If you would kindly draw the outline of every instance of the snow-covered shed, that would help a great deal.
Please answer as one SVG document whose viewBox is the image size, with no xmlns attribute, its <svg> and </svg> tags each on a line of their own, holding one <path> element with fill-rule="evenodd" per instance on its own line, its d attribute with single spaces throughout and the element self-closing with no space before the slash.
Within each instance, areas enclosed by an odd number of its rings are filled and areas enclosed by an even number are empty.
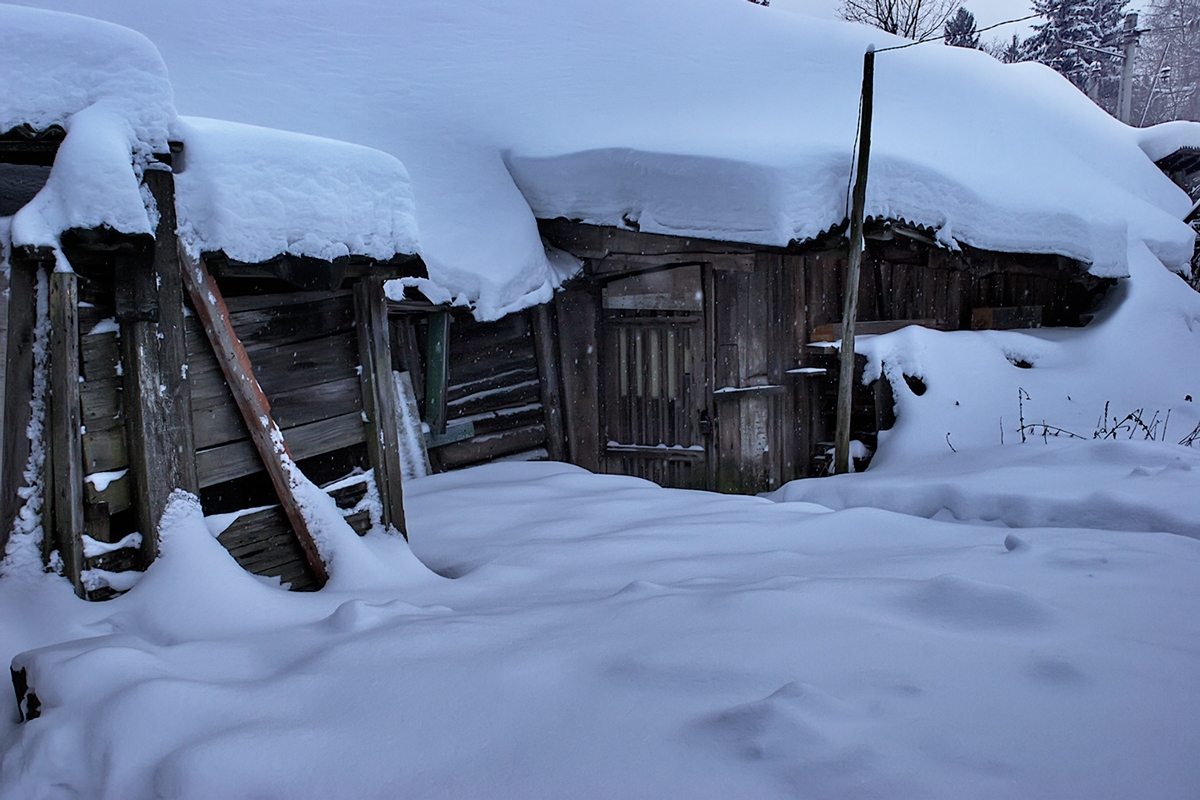
<svg viewBox="0 0 1200 800">
<path fill-rule="evenodd" d="M 381 445 L 383 432 L 395 430 L 393 411 L 382 426 L 383 408 L 395 409 L 384 280 L 423 276 L 408 177 L 400 161 L 377 150 L 327 139 L 176 116 L 164 66 L 154 46 L 141 35 L 115 25 L 62 14 L 3 6 L 4 54 L 0 69 L 7 90 L 0 106 L 0 192 L 12 210 L 3 230 L 10 281 L 5 409 L 3 541 L 42 525 L 45 557 L 55 553 L 79 592 L 101 595 L 121 582 L 112 573 L 155 557 L 155 527 L 174 489 L 199 494 L 213 512 L 269 503 L 272 489 L 260 476 L 269 465 L 255 444 L 255 417 L 240 409 L 237 356 L 218 346 L 210 328 L 224 323 L 237 338 L 275 428 L 302 469 L 324 483 L 364 469 L 379 477 L 371 484 L 384 523 L 404 531 L 398 462 Z M 277 506 L 246 518 L 223 540 L 248 568 L 275 572 L 299 587 L 312 582 L 313 571 L 291 537 L 286 514 Z M 361 480 L 338 493 L 354 525 L 370 527 L 370 513 L 353 508 L 369 488 Z"/>
<path fill-rule="evenodd" d="M 854 156 L 861 60 L 866 47 L 901 43 L 879 32 L 722 0 L 609 1 L 600 8 L 535 0 L 516 11 L 502 4 L 371 0 L 347 9 L 302 0 L 283 9 L 253 0 L 216 0 L 201 9 L 114 3 L 97 10 L 79 0 L 46 0 L 42 5 L 106 17 L 148 35 L 7 6 L 3 13 L 32 30 L 4 68 L 24 71 L 63 51 L 62 38 L 86 27 L 137 65 L 108 69 L 99 55 L 38 90 L 23 108 L 0 115 L 12 141 L 65 134 L 44 190 L 13 217 L 14 265 L 40 245 L 45 258 L 65 256 L 81 283 L 91 279 L 71 237 L 113 231 L 141 242 L 141 253 L 174 253 L 207 265 L 246 334 L 256 370 L 268 361 L 290 379 L 303 363 L 297 344 L 327 319 L 331 366 L 357 367 L 372 347 L 343 326 L 367 318 L 341 287 L 355 281 L 370 289 L 380 343 L 391 352 L 364 376 L 404 372 L 430 433 L 432 467 L 439 470 L 499 457 L 548 457 L 678 485 L 756 492 L 816 471 L 825 453 L 828 381 L 821 376 L 839 315 L 848 190 Z M 1038 65 L 1002 65 L 980 52 L 924 46 L 879 53 L 861 321 L 876 332 L 915 322 L 939 328 L 1082 323 L 1097 292 L 1127 274 L 1132 252 L 1184 271 L 1192 250 L 1187 198 L 1146 158 L 1135 132 L 1111 119 L 1059 76 Z M 231 402 L 199 416 L 200 342 L 199 327 L 184 320 L 180 384 L 191 389 L 194 447 L 197 468 L 222 478 L 199 486 L 208 513 L 250 506 L 264 494 L 247 440 L 207 439 L 206 426 L 238 427 Z M 308 385 L 269 398 L 301 467 L 321 484 L 385 457 L 307 451 L 295 443 L 317 422 L 372 434 L 347 407 L 333 417 L 284 419 L 287 406 L 327 408 Z M 128 324 L 143 310 L 119 315 L 115 281 L 109 312 L 92 298 L 80 310 L 81 344 Z M 889 390 L 919 391 L 918 377 L 864 395 L 857 418 L 862 440 L 887 423 Z M 78 478 L 119 491 L 122 465 L 87 461 Z M 149 204 L 137 179 L 174 184 L 177 225 L 171 227 L 162 196 Z M 121 190 L 90 191 L 97 183 L 68 163 L 109 165 Z M 279 511 L 264 511 L 255 542 L 288 536 Z M 20 485 L 29 460 L 6 457 L 6 488 Z M 105 152 L 64 161 L 62 154 L 89 140 Z M 367 412 L 380 405 L 371 390 L 349 394 Z M 259 563 L 299 585 L 302 574 Z M 384 428 L 412 430 L 398 411 Z M 85 123 L 105 136 L 72 137 Z M 241 123 L 175 115 L 174 104 L 188 112 Z"/>
</svg>

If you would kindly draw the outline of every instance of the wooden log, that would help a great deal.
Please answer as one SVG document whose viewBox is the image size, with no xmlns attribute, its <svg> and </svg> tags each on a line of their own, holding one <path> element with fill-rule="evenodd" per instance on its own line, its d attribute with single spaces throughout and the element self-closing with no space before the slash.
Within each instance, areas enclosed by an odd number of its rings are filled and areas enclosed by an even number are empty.
<svg viewBox="0 0 1200 800">
<path fill-rule="evenodd" d="M 447 418 L 447 391 L 449 356 L 449 339 L 450 317 L 449 312 L 439 311 L 430 315 L 427 341 L 425 407 L 425 420 L 434 434 L 445 433 Z"/>
<path fill-rule="evenodd" d="M 53 269 L 53 254 L 48 252 L 41 256 L 49 259 L 48 263 L 13 253 L 10 262 L 11 271 L 9 288 L 3 420 L 4 425 L 2 490 L 0 494 L 0 552 L 3 552 L 24 499 L 18 495 L 18 490 L 26 484 L 24 473 L 30 456 L 30 442 L 25 433 L 31 418 L 31 402 L 34 392 L 34 344 L 37 319 L 39 269 Z"/>
<path fill-rule="evenodd" d="M 596 301 L 591 295 L 578 291 L 568 290 L 557 293 L 555 297 L 564 403 L 564 420 L 571 463 L 595 472 L 600 470 L 600 445 L 598 350 L 597 334 L 598 314 Z"/>
<path fill-rule="evenodd" d="M 184 263 L 184 279 L 196 310 L 251 434 L 252 440 L 276 491 L 289 521 L 319 585 L 324 585 L 328 578 L 326 568 L 292 488 L 293 473 L 298 471 L 283 435 L 273 421 L 269 402 L 255 378 L 250 361 L 233 328 L 218 286 L 205 267 L 202 259 L 194 258 L 181 247 L 180 254 Z"/>
<path fill-rule="evenodd" d="M 539 304 L 532 311 L 535 352 L 538 364 L 538 374 L 541 404 L 544 411 L 547 434 L 547 448 L 550 460 L 565 461 L 565 439 L 562 404 L 562 393 L 558 354 L 549 304 Z"/>
<path fill-rule="evenodd" d="M 392 366 L 391 339 L 387 314 L 387 302 L 382 279 L 369 277 L 361 279 L 354 287 L 354 302 L 361 368 L 363 406 L 367 414 L 367 434 L 368 452 L 374 471 L 382 509 L 382 523 L 385 530 L 394 529 L 407 539 L 407 530 L 403 507 L 401 448 L 399 433 L 400 400 Z"/>
<path fill-rule="evenodd" d="M 136 256 L 117 259 L 118 293 L 117 321 L 120 326 L 124 385 L 122 399 L 134 506 L 141 536 L 145 564 L 155 559 L 158 550 L 157 527 L 172 492 L 178 488 L 198 495 L 199 489 L 194 457 L 195 447 L 192 434 L 190 385 L 185 376 L 187 359 L 184 332 L 183 300 L 174 207 L 173 177 L 169 171 L 149 170 L 144 179 L 156 201 L 160 217 L 151 259 Z"/>
<path fill-rule="evenodd" d="M 83 555 L 81 536 L 84 526 L 83 477 L 83 459 L 80 438 L 81 419 L 80 398 L 79 332 L 76 314 L 77 304 L 76 275 L 71 272 L 56 272 L 51 275 L 49 300 L 50 318 L 50 425 L 48 433 L 53 439 L 52 446 L 53 460 L 51 464 L 53 494 L 53 539 L 62 561 L 64 575 L 73 585 L 78 596 L 84 597 L 86 593 L 82 583 Z"/>
</svg>

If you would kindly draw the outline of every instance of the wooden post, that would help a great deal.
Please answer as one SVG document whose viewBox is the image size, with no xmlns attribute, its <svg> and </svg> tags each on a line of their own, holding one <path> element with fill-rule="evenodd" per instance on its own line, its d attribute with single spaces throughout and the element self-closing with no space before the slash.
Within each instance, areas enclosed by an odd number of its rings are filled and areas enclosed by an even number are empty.
<svg viewBox="0 0 1200 800">
<path fill-rule="evenodd" d="M 215 355 L 285 512 L 320 588 L 328 581 L 328 573 L 293 490 L 292 471 L 298 470 L 284 440 L 282 433 L 272 418 L 269 402 L 254 376 L 250 360 L 231 323 L 228 310 L 217 285 L 201 259 L 194 258 L 181 247 L 185 283 Z"/>
<path fill-rule="evenodd" d="M 160 217 L 152 256 L 119 257 L 116 278 L 117 321 L 121 326 L 124 407 L 134 507 L 142 540 L 143 561 L 148 564 L 158 555 L 157 527 L 172 491 L 180 489 L 199 495 L 199 482 L 196 469 L 190 386 L 186 376 L 186 352 L 181 275 L 174 209 L 173 175 L 167 170 L 147 170 L 144 181 L 154 196 Z"/>
<path fill-rule="evenodd" d="M 18 490 L 25 485 L 25 472 L 30 454 L 30 442 L 26 434 L 31 418 L 31 402 L 34 392 L 35 355 L 34 349 L 38 299 L 38 269 L 52 270 L 54 262 L 53 252 L 47 251 L 29 254 L 11 253 L 3 422 L 5 429 L 2 478 L 0 485 L 0 553 L 4 552 L 15 521 L 25 500 L 18 495 Z"/>
<path fill-rule="evenodd" d="M 393 528 L 408 539 L 403 506 L 402 469 L 400 460 L 401 446 L 398 430 L 400 402 L 393 373 L 386 299 L 382 278 L 368 277 L 356 283 L 354 293 L 356 324 L 360 355 L 363 404 L 367 415 L 368 449 L 382 506 L 382 522 L 385 528 Z"/>
<path fill-rule="evenodd" d="M 430 314 L 427 344 L 425 405 L 425 417 L 432 433 L 437 435 L 446 433 L 447 413 L 448 358 L 450 315 L 448 311 L 438 311 Z"/>
<path fill-rule="evenodd" d="M 1118 120 L 1131 125 L 1133 80 L 1137 45 L 1139 36 L 1137 28 L 1138 14 L 1135 12 L 1124 15 L 1123 44 L 1124 57 L 1121 70 L 1118 103 Z"/>
<path fill-rule="evenodd" d="M 81 535 L 84 527 L 83 480 L 83 462 L 81 436 L 80 375 L 79 333 L 77 311 L 77 278 L 73 272 L 56 272 L 51 275 L 49 302 L 50 318 L 50 423 L 47 435 L 52 441 L 52 463 L 48 465 L 52 474 L 53 538 L 63 564 L 64 576 L 71 581 L 78 596 L 84 597 L 86 593 L 82 583 L 83 556 Z"/>
<path fill-rule="evenodd" d="M 554 461 L 565 461 L 565 443 L 563 423 L 561 385 L 549 304 L 536 305 L 532 310 L 533 334 L 539 377 L 540 391 L 546 426 L 548 457 Z"/>
<path fill-rule="evenodd" d="M 564 414 L 571 463 L 594 472 L 599 472 L 601 447 L 600 436 L 597 334 L 598 316 L 596 299 L 586 292 L 568 290 L 556 293 L 555 297 L 562 369 L 563 393 L 565 399 Z"/>
<path fill-rule="evenodd" d="M 863 224 L 870 144 L 873 92 L 874 46 L 870 44 L 864 57 L 859 144 L 856 177 L 853 189 L 849 227 L 849 255 L 844 292 L 835 442 L 835 473 L 842 474 L 850 471 L 849 447 L 855 358 L 855 320 L 857 313 L 859 277 L 864 244 Z"/>
</svg>

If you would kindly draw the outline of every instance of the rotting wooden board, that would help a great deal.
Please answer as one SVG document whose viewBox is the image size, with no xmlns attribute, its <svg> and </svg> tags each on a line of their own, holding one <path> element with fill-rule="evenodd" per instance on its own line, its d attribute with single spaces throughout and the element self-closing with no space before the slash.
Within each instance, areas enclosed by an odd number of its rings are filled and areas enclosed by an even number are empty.
<svg viewBox="0 0 1200 800">
<path fill-rule="evenodd" d="M 858 335 L 875 335 L 893 332 L 914 325 L 936 330 L 946 330 L 951 328 L 947 323 L 934 319 L 908 319 L 906 320 L 867 321 L 856 321 L 856 331 Z M 813 329 L 810 335 L 810 342 L 831 342 L 838 341 L 841 337 L 841 323 L 834 323 L 819 326 Z"/>
<path fill-rule="evenodd" d="M 92 482 L 84 481 L 84 499 L 86 504 L 93 505 L 100 503 L 108 503 L 109 514 L 116 514 L 131 507 L 131 496 L 128 473 L 109 482 L 103 490 L 98 490 Z"/>
<path fill-rule="evenodd" d="M 125 440 L 125 432 L 123 427 L 111 427 L 106 429 L 96 430 L 89 428 L 81 438 L 83 455 L 84 473 L 108 472 L 129 467 L 129 460 Z"/>
<path fill-rule="evenodd" d="M 353 376 L 342 380 L 294 389 L 268 396 L 277 423 L 285 432 L 294 427 L 362 411 L 359 380 Z M 193 418 L 197 449 L 201 450 L 221 444 L 249 438 L 249 433 L 235 404 L 231 400 L 227 403 L 193 408 Z"/>
<path fill-rule="evenodd" d="M 292 428 L 284 432 L 284 437 L 293 458 L 299 460 L 364 442 L 366 438 L 365 427 L 359 413 L 353 413 Z M 248 439 L 196 452 L 196 460 L 202 488 L 261 471 L 263 465 L 252 442 Z"/>
<path fill-rule="evenodd" d="M 353 327 L 353 310 L 348 298 L 340 295 L 331 296 L 323 293 L 314 293 L 318 296 L 303 303 L 287 303 L 277 308 L 261 308 L 231 314 L 231 320 L 248 353 L 252 355 L 256 351 L 352 331 Z M 204 342 L 204 333 L 198 321 L 189 317 L 186 327 L 191 341 Z M 281 294 L 265 296 L 285 301 L 291 295 Z"/>
<path fill-rule="evenodd" d="M 81 356 L 81 370 L 85 381 L 93 381 L 119 378 L 120 346 L 116 331 L 106 333 L 82 336 L 80 344 Z"/>
<path fill-rule="evenodd" d="M 540 401 L 540 388 L 537 380 L 533 379 L 520 383 L 461 398 L 448 405 L 448 419 L 454 419 L 479 413 L 526 405 Z"/>
<path fill-rule="evenodd" d="M 477 436 L 472 439 L 444 446 L 438 450 L 439 459 L 445 468 L 453 468 L 543 446 L 545 442 L 546 433 L 544 424 L 538 424 L 485 436 Z"/>
<path fill-rule="evenodd" d="M 448 386 L 447 395 L 449 404 L 453 404 L 468 396 L 482 392 L 486 392 L 519 384 L 538 380 L 538 371 L 535 367 L 509 370 L 464 383 L 452 383 Z"/>
<path fill-rule="evenodd" d="M 268 395 L 298 387 L 330 382 L 357 375 L 359 363 L 355 335 L 351 332 L 303 342 L 258 350 L 248 355 L 259 384 Z M 193 408 L 227 402 L 228 390 L 221 391 L 225 385 L 223 375 L 209 349 L 199 345 L 199 350 L 189 350 L 189 378 L 192 382 Z"/>
</svg>

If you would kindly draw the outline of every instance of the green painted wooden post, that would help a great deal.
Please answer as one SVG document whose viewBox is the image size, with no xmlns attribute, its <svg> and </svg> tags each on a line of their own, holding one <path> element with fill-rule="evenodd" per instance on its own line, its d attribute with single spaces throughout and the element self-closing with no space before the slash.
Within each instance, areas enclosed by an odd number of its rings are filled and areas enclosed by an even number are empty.
<svg viewBox="0 0 1200 800">
<path fill-rule="evenodd" d="M 426 372 L 425 415 L 432 434 L 439 435 L 446 433 L 447 411 L 448 351 L 449 339 L 450 313 L 445 311 L 438 311 L 430 315 L 427 345 Z"/>
</svg>

